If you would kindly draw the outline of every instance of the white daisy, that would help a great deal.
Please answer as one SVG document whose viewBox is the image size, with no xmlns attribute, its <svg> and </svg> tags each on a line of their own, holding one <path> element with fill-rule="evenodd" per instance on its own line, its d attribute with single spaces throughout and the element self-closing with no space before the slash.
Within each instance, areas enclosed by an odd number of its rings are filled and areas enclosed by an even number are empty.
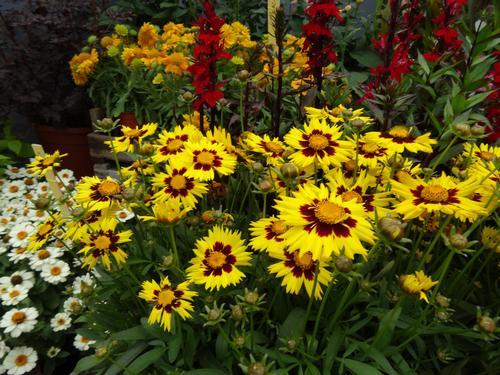
<svg viewBox="0 0 500 375">
<path fill-rule="evenodd" d="M 34 285 L 35 280 L 35 276 L 33 272 L 21 270 L 15 272 L 9 276 L 0 277 L 0 285 L 4 285 L 8 287 L 18 285 L 27 289 L 27 290 L 31 289 Z"/>
<path fill-rule="evenodd" d="M 41 182 L 37 185 L 36 189 L 36 193 L 37 192 L 39 196 L 48 196 L 50 192 L 50 185 L 46 182 Z"/>
<path fill-rule="evenodd" d="M 121 222 L 125 222 L 133 218 L 135 215 L 134 213 L 130 211 L 125 209 L 117 210 L 115 214 L 117 219 Z"/>
<path fill-rule="evenodd" d="M 23 247 L 15 247 L 10 250 L 7 254 L 7 258 L 8 257 L 10 262 L 16 264 L 21 261 L 30 257 L 30 253 L 28 251 L 26 246 L 21 246 Z"/>
<path fill-rule="evenodd" d="M 5 313 L 0 321 L 0 327 L 4 328 L 4 333 L 9 333 L 11 337 L 15 338 L 20 336 L 23 332 L 31 332 L 34 328 L 36 324 L 39 313 L 36 309 L 32 307 L 27 308 L 19 309 L 14 308 Z"/>
<path fill-rule="evenodd" d="M 22 197 L 25 193 L 26 191 L 26 187 L 23 182 L 24 181 L 18 180 L 14 181 L 10 181 L 5 184 L 2 188 L 2 194 L 3 192 L 5 198 L 9 199 Z"/>
<path fill-rule="evenodd" d="M 64 312 L 62 313 L 58 313 L 51 319 L 50 324 L 54 332 L 62 331 L 68 329 L 71 325 L 71 319 L 70 315 Z"/>
<path fill-rule="evenodd" d="M 73 345 L 74 343 L 75 348 L 81 351 L 85 351 L 90 349 L 90 345 L 93 345 L 95 342 L 95 340 L 92 340 L 79 334 L 78 333 L 75 337 L 74 341 Z"/>
<path fill-rule="evenodd" d="M 8 250 L 7 246 L 6 246 L 2 244 L 0 244 L 0 255 L 4 253 Z"/>
<path fill-rule="evenodd" d="M 7 355 L 4 360 L 3 365 L 7 371 L 7 375 L 21 375 L 26 373 L 32 370 L 36 365 L 38 358 L 36 351 L 32 348 L 24 346 L 13 348 Z"/>
<path fill-rule="evenodd" d="M 4 339 L 0 335 L 0 359 L 4 357 L 10 350 L 10 349 L 7 345 Z"/>
<path fill-rule="evenodd" d="M 24 247 L 28 245 L 30 235 L 36 230 L 35 226 L 29 222 L 20 222 L 13 226 L 9 232 L 9 244 L 14 247 Z"/>
<path fill-rule="evenodd" d="M 93 280 L 92 276 L 88 273 L 82 276 L 79 276 L 74 279 L 72 287 L 73 287 L 73 294 L 78 295 L 82 293 L 82 288 L 87 289 L 93 285 Z"/>
<path fill-rule="evenodd" d="M 2 298 L 2 303 L 7 306 L 17 305 L 17 304 L 25 299 L 28 295 L 28 290 L 19 286 L 20 285 L 15 285 L 17 286 L 7 288 L 4 293 L 0 294 L 1 300 Z"/>
<path fill-rule="evenodd" d="M 11 223 L 10 217 L 7 215 L 3 215 L 1 216 L 0 217 L 0 234 L 4 234 L 8 232 L 11 228 L 13 224 L 14 223 Z"/>
<path fill-rule="evenodd" d="M 29 176 L 25 167 L 18 167 L 10 165 L 8 165 L 5 170 L 4 173 L 12 179 L 18 179 L 23 178 Z"/>
<path fill-rule="evenodd" d="M 70 268 L 68 264 L 61 260 L 57 260 L 50 263 L 45 263 L 42 267 L 40 276 L 47 282 L 53 284 L 58 284 L 66 281 L 66 279 L 70 272 Z"/>
<path fill-rule="evenodd" d="M 83 302 L 81 299 L 74 297 L 70 297 L 64 302 L 63 307 L 65 312 L 69 314 L 73 314 L 78 315 L 76 314 L 82 313 L 81 312 L 83 308 Z"/>
<path fill-rule="evenodd" d="M 74 172 L 68 169 L 61 169 L 57 174 L 58 176 L 65 185 L 74 181 Z"/>
<path fill-rule="evenodd" d="M 31 268 L 37 271 L 41 271 L 42 267 L 47 263 L 51 263 L 58 258 L 63 255 L 63 251 L 59 248 L 50 246 L 50 247 L 43 248 L 33 253 L 32 253 L 29 259 L 29 264 Z"/>
</svg>

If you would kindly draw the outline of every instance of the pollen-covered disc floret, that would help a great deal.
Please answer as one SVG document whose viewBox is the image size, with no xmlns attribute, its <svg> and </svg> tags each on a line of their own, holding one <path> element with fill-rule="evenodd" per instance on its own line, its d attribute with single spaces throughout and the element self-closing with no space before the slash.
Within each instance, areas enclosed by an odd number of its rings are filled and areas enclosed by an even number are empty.
<svg viewBox="0 0 500 375">
<path fill-rule="evenodd" d="M 184 282 L 176 286 L 172 285 L 167 277 L 163 277 L 159 284 L 154 280 L 143 282 L 141 291 L 138 296 L 152 304 L 153 308 L 149 316 L 148 323 L 151 324 L 160 323 L 165 331 L 170 331 L 172 326 L 173 312 L 175 312 L 184 320 L 191 318 L 191 312 L 193 311 L 192 300 L 197 293 L 189 290 L 189 282 Z"/>
<path fill-rule="evenodd" d="M 307 251 L 311 252 L 313 259 L 319 259 L 323 256 L 328 258 L 332 253 L 338 255 L 343 254 L 352 259 L 356 253 L 366 257 L 366 250 L 361 241 L 372 244 L 374 240 L 374 234 L 362 204 L 355 200 L 343 201 L 341 196 L 329 191 L 325 185 L 317 186 L 303 186 L 291 197 L 282 197 L 275 206 L 279 213 L 278 218 L 285 221 L 289 228 L 284 236 L 286 245 L 290 247 L 290 251 L 299 250 L 301 254 Z"/>
<path fill-rule="evenodd" d="M 196 256 L 190 261 L 191 265 L 187 270 L 189 280 L 197 284 L 204 284 L 206 289 L 210 290 L 224 288 L 230 285 L 234 285 L 240 282 L 245 275 L 238 267 L 250 265 L 251 258 L 250 253 L 246 251 L 246 247 L 239 232 L 228 230 L 216 225 L 212 230 L 210 230 L 207 236 L 197 241 L 194 250 Z"/>
</svg>

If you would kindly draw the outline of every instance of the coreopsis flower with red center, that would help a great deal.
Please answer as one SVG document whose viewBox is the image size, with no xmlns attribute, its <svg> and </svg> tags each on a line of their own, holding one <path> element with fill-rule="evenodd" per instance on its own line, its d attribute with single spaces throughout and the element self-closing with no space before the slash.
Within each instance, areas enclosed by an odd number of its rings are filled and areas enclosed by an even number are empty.
<svg viewBox="0 0 500 375">
<path fill-rule="evenodd" d="M 290 197 L 281 197 L 274 206 L 278 212 L 278 218 L 285 221 L 289 228 L 283 236 L 291 251 L 300 249 L 300 254 L 310 251 L 314 260 L 330 256 L 333 252 L 336 256 L 343 254 L 352 260 L 355 254 L 360 254 L 365 257 L 367 253 L 361 241 L 373 244 L 374 240 L 374 232 L 368 220 L 363 205 L 353 200 L 343 201 L 341 197 L 330 191 L 322 183 L 319 187 L 312 185 L 304 185 Z"/>
<path fill-rule="evenodd" d="M 471 162 L 477 162 L 484 163 L 493 162 L 495 159 L 500 160 L 500 147 L 486 144 L 482 143 L 483 144 L 464 143 L 464 150 L 461 155 L 465 158 L 471 158 Z"/>
<path fill-rule="evenodd" d="M 269 272 L 283 278 L 281 285 L 285 287 L 287 293 L 298 295 L 303 285 L 310 298 L 320 299 L 322 295 L 322 285 L 327 285 L 332 281 L 333 275 L 325 268 L 328 264 L 330 259 L 327 257 L 323 257 L 319 260 L 314 260 L 310 251 L 305 252 L 301 255 L 300 250 L 291 251 L 284 249 L 280 251 L 274 250 L 270 251 L 270 256 L 281 261 L 271 264 L 268 268 Z M 316 272 L 317 274 L 317 284 L 313 294 Z"/>
<path fill-rule="evenodd" d="M 165 202 L 159 202 L 155 203 L 152 207 L 153 215 L 139 216 L 144 221 L 155 221 L 159 223 L 172 224 L 177 222 L 186 216 L 187 214 L 194 207 L 190 207 L 184 208 L 176 199 L 172 199 Z"/>
<path fill-rule="evenodd" d="M 158 192 L 152 197 L 155 201 L 163 202 L 169 200 L 174 200 L 182 203 L 186 207 L 195 207 L 199 197 L 208 192 L 207 185 L 192 177 L 186 176 L 187 169 L 183 167 L 178 169 L 170 167 L 168 164 L 165 168 L 166 173 L 160 173 L 155 175 L 152 180 L 153 186 L 157 188 Z"/>
<path fill-rule="evenodd" d="M 176 126 L 173 131 L 168 131 L 164 130 L 159 136 L 156 142 L 157 148 L 157 152 L 152 156 L 154 163 L 168 162 L 171 157 L 181 152 L 184 148 L 184 146 L 187 141 L 197 142 L 202 139 L 202 135 L 198 128 L 192 125 L 188 125 L 184 126 Z"/>
<path fill-rule="evenodd" d="M 357 157 L 358 166 L 365 166 L 369 168 L 376 168 L 378 164 L 386 161 L 398 151 L 395 150 L 399 147 L 395 147 L 390 143 L 385 141 L 380 132 L 371 132 L 369 136 L 361 135 L 358 140 L 358 153 Z M 351 139 L 352 144 L 356 144 L 356 139 Z"/>
<path fill-rule="evenodd" d="M 116 181 L 109 176 L 102 180 L 99 177 L 93 176 L 91 177 L 83 177 L 80 183 L 76 187 L 77 192 L 75 196 L 76 201 L 90 211 L 96 211 L 112 207 L 112 206 L 120 203 L 123 201 L 122 192 L 122 186 Z"/>
<path fill-rule="evenodd" d="M 60 154 L 57 149 L 53 154 L 47 154 L 43 156 L 35 156 L 35 160 L 27 165 L 28 172 L 33 175 L 38 175 L 42 177 L 46 175 L 47 172 L 53 170 L 53 169 L 61 166 L 61 162 L 63 157 L 69 154 Z"/>
<path fill-rule="evenodd" d="M 266 163 L 274 166 L 283 163 L 283 157 L 285 152 L 288 148 L 277 138 L 270 138 L 266 133 L 262 136 L 257 135 L 253 133 L 248 133 L 245 139 L 246 146 L 248 147 L 249 151 L 257 153 L 262 155 L 266 157 Z"/>
<path fill-rule="evenodd" d="M 85 233 L 80 240 L 83 247 L 78 253 L 83 254 L 84 258 L 82 266 L 86 266 L 90 269 L 95 267 L 100 259 L 107 270 L 111 270 L 111 261 L 110 256 L 111 254 L 118 265 L 125 263 L 128 256 L 126 252 L 119 247 L 121 244 L 131 241 L 132 231 L 128 230 L 121 232 L 115 232 L 117 221 L 116 219 L 105 219 L 101 224 L 98 229 L 90 233 Z"/>
<path fill-rule="evenodd" d="M 467 220 L 472 221 L 487 213 L 480 203 L 474 201 L 468 198 L 477 188 L 479 184 L 477 180 L 471 178 L 459 183 L 455 182 L 451 177 L 447 176 L 443 173 L 440 177 L 436 177 L 426 181 L 406 175 L 400 177 L 400 182 L 393 180 L 391 181 L 392 191 L 399 198 L 400 202 L 394 206 L 394 211 L 399 214 L 404 215 L 404 220 L 410 220 L 429 213 L 438 212 L 448 215 L 452 215 L 463 221 Z"/>
<path fill-rule="evenodd" d="M 325 176 L 330 181 L 327 185 L 330 190 L 340 196 L 344 202 L 353 200 L 358 203 L 362 204 L 366 213 L 371 219 L 375 219 L 375 211 L 378 217 L 385 217 L 390 211 L 386 208 L 391 200 L 386 192 L 370 193 L 368 191 L 370 187 L 374 187 L 377 183 L 375 178 L 369 175 L 362 175 L 358 176 L 355 182 L 351 179 L 345 178 L 342 171 L 337 170 L 332 173 Z"/>
<path fill-rule="evenodd" d="M 197 38 L 197 43 L 193 51 L 194 62 L 188 69 L 193 76 L 193 81 L 192 83 L 195 88 L 195 93 L 199 96 L 193 103 L 193 108 L 199 110 L 205 105 L 211 108 L 215 107 L 217 100 L 224 98 L 224 93 L 218 89 L 224 86 L 224 82 L 217 82 L 218 76 L 216 66 L 218 61 L 225 59 L 231 59 L 232 55 L 224 51 L 221 39 L 221 28 L 224 24 L 224 20 L 220 18 L 216 15 L 214 7 L 209 0 L 203 2 L 204 15 L 200 17 L 195 25 L 199 27 Z"/>
<path fill-rule="evenodd" d="M 154 123 L 150 123 L 134 128 L 122 125 L 120 129 L 123 135 L 112 140 L 104 142 L 112 148 L 112 152 L 133 152 L 135 147 L 141 145 L 143 140 L 147 137 L 153 135 L 156 131 L 158 124 Z"/>
<path fill-rule="evenodd" d="M 285 239 L 283 236 L 287 230 L 287 226 L 285 222 L 275 217 L 268 218 L 263 218 L 252 223 L 250 230 L 252 237 L 249 244 L 256 250 L 264 251 L 268 252 L 272 251 L 281 252 L 286 247 L 285 243 Z"/>
<path fill-rule="evenodd" d="M 48 217 L 45 221 L 38 225 L 36 231 L 32 233 L 29 239 L 28 250 L 35 251 L 43 247 L 50 238 L 55 231 L 57 227 L 61 226 L 62 217 L 61 213 L 57 212 Z"/>
<path fill-rule="evenodd" d="M 426 133 L 422 135 L 416 135 L 412 134 L 412 130 L 410 127 L 402 125 L 392 126 L 388 131 L 383 133 L 375 132 L 369 132 L 365 134 L 365 139 L 374 142 L 380 142 L 391 148 L 394 153 L 402 153 L 406 150 L 413 153 L 421 152 L 430 153 L 432 152 L 432 145 L 437 144 L 436 140 L 430 138 L 430 133 Z"/>
<path fill-rule="evenodd" d="M 246 247 L 239 232 L 225 229 L 220 226 L 215 226 L 206 237 L 200 239 L 196 242 L 194 251 L 196 256 L 190 261 L 191 265 L 187 269 L 188 278 L 191 282 L 204 285 L 206 289 L 210 290 L 224 288 L 230 285 L 237 285 L 245 275 L 238 267 L 250 265 L 251 255 L 246 251 Z"/>
<path fill-rule="evenodd" d="M 331 165 L 340 166 L 341 163 L 348 160 L 352 154 L 352 148 L 350 142 L 343 141 L 339 140 L 341 136 L 340 128 L 336 126 L 328 126 L 324 120 L 315 119 L 311 119 L 309 123 L 305 125 L 303 130 L 292 128 L 285 137 L 285 142 L 297 151 L 289 156 L 292 162 L 300 167 L 307 167 L 313 165 L 327 169 Z"/>
<path fill-rule="evenodd" d="M 178 165 L 182 168 L 187 168 L 185 175 L 202 181 L 214 180 L 215 172 L 220 175 L 224 176 L 232 174 L 236 166 L 237 157 L 234 155 L 227 153 L 223 145 L 216 143 L 212 143 L 205 139 L 197 143 L 189 142 L 186 143 L 184 151 L 175 157 L 171 164 Z"/>
<path fill-rule="evenodd" d="M 350 122 L 352 123 L 355 120 L 361 120 L 365 125 L 369 125 L 373 123 L 373 118 L 364 115 L 364 109 L 358 109 L 348 108 L 341 104 L 336 107 L 332 108 L 325 107 L 320 109 L 311 107 L 305 107 L 306 114 L 309 119 L 317 119 L 326 120 L 334 124 Z"/>
<path fill-rule="evenodd" d="M 172 285 L 167 276 L 163 277 L 158 284 L 155 280 L 149 281 L 144 281 L 142 285 L 142 289 L 139 293 L 139 297 L 152 304 L 153 308 L 148 319 L 148 324 L 160 323 L 164 330 L 171 332 L 173 313 L 175 312 L 184 320 L 191 318 L 191 313 L 193 309 L 192 303 L 193 297 L 197 296 L 197 293 L 189 290 L 189 282 L 184 282 L 176 286 Z"/>
<path fill-rule="evenodd" d="M 418 295 L 420 299 L 425 301 L 429 304 L 427 293 L 432 287 L 438 283 L 438 281 L 434 281 L 422 271 L 417 271 L 413 274 L 401 275 L 400 278 L 401 288 L 407 293 L 411 295 Z"/>
</svg>

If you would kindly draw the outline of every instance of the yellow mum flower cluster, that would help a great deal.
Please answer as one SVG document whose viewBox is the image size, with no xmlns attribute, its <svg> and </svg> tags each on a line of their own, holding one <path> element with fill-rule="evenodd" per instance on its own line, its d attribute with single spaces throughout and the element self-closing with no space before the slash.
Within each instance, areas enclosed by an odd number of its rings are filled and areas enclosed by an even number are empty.
<svg viewBox="0 0 500 375">
<path fill-rule="evenodd" d="M 90 53 L 88 52 L 82 52 L 76 55 L 70 60 L 69 64 L 74 82 L 78 86 L 82 86 L 86 85 L 90 77 L 94 72 L 99 62 L 99 58 L 96 49 L 92 49 Z"/>
</svg>

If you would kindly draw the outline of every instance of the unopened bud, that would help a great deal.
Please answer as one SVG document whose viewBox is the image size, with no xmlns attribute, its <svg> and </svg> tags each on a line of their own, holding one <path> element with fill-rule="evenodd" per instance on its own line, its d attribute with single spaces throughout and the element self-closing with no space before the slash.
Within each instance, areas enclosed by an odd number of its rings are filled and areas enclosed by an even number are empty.
<svg viewBox="0 0 500 375">
<path fill-rule="evenodd" d="M 440 294 L 438 294 L 436 298 L 436 303 L 440 306 L 446 308 L 448 308 L 450 305 L 450 299 Z"/>
<path fill-rule="evenodd" d="M 195 226 L 199 224 L 200 223 L 200 219 L 199 216 L 191 216 L 186 219 L 186 224 L 190 226 Z"/>
<path fill-rule="evenodd" d="M 182 94 L 182 97 L 184 100 L 189 102 L 189 101 L 193 100 L 194 96 L 190 91 L 187 91 Z"/>
<path fill-rule="evenodd" d="M 44 197 L 39 197 L 35 203 L 35 207 L 40 210 L 42 210 L 46 209 L 49 205 L 50 200 L 48 198 Z"/>
<path fill-rule="evenodd" d="M 296 165 L 292 163 L 286 163 L 281 166 L 280 171 L 285 178 L 294 178 L 298 176 L 300 171 Z"/>
<path fill-rule="evenodd" d="M 108 349 L 105 347 L 97 347 L 95 351 L 95 357 L 98 359 L 102 359 L 107 356 L 108 352 Z"/>
<path fill-rule="evenodd" d="M 353 261 L 345 256 L 342 255 L 337 258 L 336 263 L 335 263 L 338 270 L 343 273 L 347 273 L 351 271 L 353 266 Z"/>
<path fill-rule="evenodd" d="M 208 316 L 207 314 L 208 320 L 214 321 L 217 320 L 221 317 L 221 310 L 219 309 L 210 309 L 208 312 Z"/>
<path fill-rule="evenodd" d="M 471 134 L 471 129 L 470 125 L 462 123 L 458 124 L 454 124 L 453 128 L 458 136 L 463 137 L 469 137 Z"/>
<path fill-rule="evenodd" d="M 163 258 L 163 262 L 162 263 L 163 267 L 167 268 L 171 267 L 174 263 L 174 257 L 172 255 L 168 255 Z"/>
<path fill-rule="evenodd" d="M 385 217 L 379 220 L 379 227 L 384 235 L 394 241 L 399 241 L 403 238 L 404 232 L 404 225 L 397 219 L 389 217 Z"/>
<path fill-rule="evenodd" d="M 480 317 L 478 323 L 480 329 L 484 332 L 490 334 L 496 331 L 496 324 L 494 320 L 488 316 L 485 315 Z"/>
<path fill-rule="evenodd" d="M 140 148 L 139 153 L 144 156 L 152 156 L 155 152 L 155 148 L 152 144 L 148 143 L 144 143 L 146 144 L 142 144 Z"/>
<path fill-rule="evenodd" d="M 82 283 L 81 286 L 81 293 L 80 293 L 83 297 L 87 297 L 91 295 L 93 291 L 93 287 L 92 286 L 87 284 L 88 283 Z"/>
<path fill-rule="evenodd" d="M 94 35 L 92 35 L 88 37 L 87 42 L 90 44 L 92 44 L 96 42 L 97 41 L 97 37 Z"/>
<path fill-rule="evenodd" d="M 243 336 L 238 336 L 234 339 L 234 343 L 237 348 L 242 348 L 245 344 L 245 337 Z"/>
<path fill-rule="evenodd" d="M 263 192 L 268 192 L 272 190 L 273 189 L 273 185 L 272 182 L 267 179 L 264 179 L 260 181 L 258 187 L 259 185 L 259 189 Z"/>
<path fill-rule="evenodd" d="M 252 164 L 252 167 L 253 171 L 258 172 L 260 172 L 264 170 L 264 168 L 263 164 L 259 162 L 256 162 Z"/>
<path fill-rule="evenodd" d="M 74 208 L 71 212 L 71 215 L 77 217 L 82 216 L 84 213 L 85 212 L 83 208 L 79 207 Z"/>
<path fill-rule="evenodd" d="M 465 249 L 467 246 L 468 242 L 466 238 L 461 234 L 456 233 L 456 234 L 451 235 L 449 239 L 452 246 L 457 249 L 460 250 Z"/>
<path fill-rule="evenodd" d="M 255 305 L 258 301 L 259 297 L 259 295 L 257 292 L 253 291 L 247 291 L 244 296 L 244 298 L 245 302 L 251 305 Z"/>
<path fill-rule="evenodd" d="M 265 375 L 266 373 L 266 368 L 264 364 L 260 362 L 254 362 L 249 366 L 247 374 L 250 375 Z"/>
<path fill-rule="evenodd" d="M 134 199 L 135 197 L 135 193 L 134 189 L 130 188 L 126 188 L 122 190 L 122 196 L 127 200 Z"/>
<path fill-rule="evenodd" d="M 243 309 L 242 309 L 240 305 L 231 305 L 231 318 L 236 321 L 240 321 L 243 319 L 244 315 Z"/>
<path fill-rule="evenodd" d="M 292 351 L 296 349 L 297 347 L 297 341 L 293 339 L 289 339 L 288 341 L 287 339 L 286 345 L 287 343 L 287 348 Z"/>
<path fill-rule="evenodd" d="M 355 128 L 359 130 L 363 128 L 365 124 L 365 123 L 362 119 L 358 118 L 355 119 L 351 121 L 351 125 Z"/>
<path fill-rule="evenodd" d="M 225 107 L 229 105 L 229 101 L 225 98 L 222 98 L 218 100 L 218 104 L 222 107 Z"/>
<path fill-rule="evenodd" d="M 237 76 L 240 81 L 245 81 L 249 78 L 250 74 L 247 70 L 242 70 L 238 72 Z"/>
<path fill-rule="evenodd" d="M 484 135 L 485 131 L 485 127 L 478 124 L 474 124 L 471 128 L 471 134 L 474 136 L 480 136 Z"/>
<path fill-rule="evenodd" d="M 342 110 L 342 115 L 344 118 L 348 118 L 352 117 L 353 113 L 352 110 L 348 109 L 347 109 L 343 111 Z"/>
<path fill-rule="evenodd" d="M 352 10 L 352 6 L 348 4 L 348 6 L 347 4 L 344 8 L 344 11 L 347 13 L 351 11 Z"/>
<path fill-rule="evenodd" d="M 117 123 L 115 122 L 110 118 L 105 118 L 101 120 L 98 120 L 95 122 L 95 126 L 100 130 L 105 131 L 110 131 L 112 130 L 116 127 Z"/>
</svg>

